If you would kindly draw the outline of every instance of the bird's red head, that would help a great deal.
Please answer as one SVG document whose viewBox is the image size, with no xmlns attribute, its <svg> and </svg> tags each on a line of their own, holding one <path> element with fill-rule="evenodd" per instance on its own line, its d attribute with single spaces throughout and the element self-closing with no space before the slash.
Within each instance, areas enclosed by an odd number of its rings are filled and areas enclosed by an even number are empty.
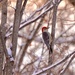
<svg viewBox="0 0 75 75">
<path fill-rule="evenodd" d="M 42 27 L 42 33 L 43 31 L 48 29 L 48 27 Z"/>
</svg>

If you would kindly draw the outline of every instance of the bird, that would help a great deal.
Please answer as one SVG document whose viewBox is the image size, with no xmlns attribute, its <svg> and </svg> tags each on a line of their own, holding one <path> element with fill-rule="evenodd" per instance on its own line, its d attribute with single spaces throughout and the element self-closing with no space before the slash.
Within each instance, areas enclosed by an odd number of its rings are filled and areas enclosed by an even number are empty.
<svg viewBox="0 0 75 75">
<path fill-rule="evenodd" d="M 49 54 L 51 54 L 53 51 L 51 47 L 51 42 L 50 37 L 51 39 L 50 34 L 48 31 L 49 27 L 44 26 L 43 28 L 42 26 L 42 36 L 43 40 L 46 45 L 48 50 L 49 50 Z"/>
</svg>

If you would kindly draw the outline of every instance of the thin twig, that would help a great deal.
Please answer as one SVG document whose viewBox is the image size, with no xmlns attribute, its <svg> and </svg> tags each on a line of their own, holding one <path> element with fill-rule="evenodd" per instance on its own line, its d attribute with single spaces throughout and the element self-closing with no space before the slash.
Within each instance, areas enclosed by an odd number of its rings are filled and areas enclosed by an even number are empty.
<svg viewBox="0 0 75 75">
<path fill-rule="evenodd" d="M 42 11 L 45 7 L 49 5 L 51 1 L 48 1 L 45 5 L 38 9 L 34 12 L 30 14 L 30 15 L 26 20 L 21 23 L 22 24 L 23 24 L 27 21 L 31 19 L 35 16 L 37 12 Z"/>
<path fill-rule="evenodd" d="M 54 43 L 65 33 L 71 29 L 73 26 L 74 28 L 75 23 L 73 23 L 68 29 L 64 31 L 55 39 Z"/>
<path fill-rule="evenodd" d="M 26 23 L 22 23 L 20 26 L 19 30 L 20 30 L 26 26 L 30 25 L 30 23 L 32 23 L 39 19 L 40 18 L 46 13 L 51 10 L 53 9 L 51 8 L 55 7 L 53 5 L 49 7 L 50 8 L 45 9 L 45 11 L 36 17 L 32 19 L 30 19 L 26 21 L 24 22 Z M 7 38 L 8 37 L 13 34 L 12 33 L 8 34 L 7 36 L 7 33 L 5 37 Z M 63 0 L 61 0 L 57 3 L 59 3 Z M 37 11 L 42 9 L 43 8 L 37 10 Z"/>
<path fill-rule="evenodd" d="M 36 29 L 34 31 L 31 36 L 31 39 L 27 39 L 24 49 L 22 50 L 20 59 L 18 64 L 19 68 L 23 60 L 23 58 L 29 45 L 31 43 L 35 36 L 38 30 L 42 24 L 40 23 L 43 21 L 45 14 L 40 20 L 38 25 Z"/>
<path fill-rule="evenodd" d="M 47 71 L 48 70 L 53 68 L 63 63 L 64 62 L 74 54 L 75 54 L 75 49 L 73 52 L 69 54 L 61 60 L 58 62 L 54 64 L 52 64 L 52 65 L 45 68 L 37 72 L 36 71 L 36 75 L 38 75 L 42 73 Z"/>
<path fill-rule="evenodd" d="M 63 75 L 69 66 L 72 61 L 75 57 L 75 53 L 70 59 L 67 64 L 65 68 L 60 72 L 60 75 Z"/>
<path fill-rule="evenodd" d="M 35 74 L 38 70 L 39 66 L 42 59 L 44 48 L 44 43 L 43 45 L 41 55 L 38 60 L 38 63 L 33 74 L 31 75 L 37 75 Z"/>
</svg>

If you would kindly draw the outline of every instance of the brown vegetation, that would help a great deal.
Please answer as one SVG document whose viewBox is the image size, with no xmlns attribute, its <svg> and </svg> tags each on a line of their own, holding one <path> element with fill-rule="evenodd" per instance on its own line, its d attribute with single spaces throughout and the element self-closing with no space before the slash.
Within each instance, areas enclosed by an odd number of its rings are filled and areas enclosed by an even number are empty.
<svg viewBox="0 0 75 75">
<path fill-rule="evenodd" d="M 14 72 L 14 75 L 50 75 L 51 73 L 54 75 L 75 75 L 75 71 L 74 73 L 75 68 L 74 64 L 75 62 L 74 57 L 75 59 L 75 13 L 75 0 L 0 0 L 0 39 L 0 75 L 13 75 Z M 49 30 L 51 38 L 51 45 L 53 50 L 53 54 L 50 55 L 51 59 L 50 58 L 50 62 L 48 62 L 49 60 L 49 52 L 45 45 L 44 44 L 42 38 L 42 34 L 41 29 L 43 26 L 47 26 L 50 27 Z M 12 53 L 10 52 L 11 55 L 10 56 L 8 52 L 9 48 L 12 52 Z M 14 59 L 11 58 L 13 57 Z"/>
</svg>

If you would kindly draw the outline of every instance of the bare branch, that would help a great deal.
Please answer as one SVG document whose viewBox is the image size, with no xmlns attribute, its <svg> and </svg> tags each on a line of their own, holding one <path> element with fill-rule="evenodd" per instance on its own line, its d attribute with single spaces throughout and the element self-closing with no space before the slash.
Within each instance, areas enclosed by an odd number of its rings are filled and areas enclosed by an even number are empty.
<svg viewBox="0 0 75 75">
<path fill-rule="evenodd" d="M 45 14 L 40 20 L 38 25 L 37 28 L 36 28 L 31 36 L 31 37 L 30 41 L 29 39 L 27 39 L 24 49 L 22 50 L 20 59 L 18 64 L 19 66 L 19 68 L 23 60 L 23 58 L 25 54 L 30 43 L 31 43 L 35 36 L 38 30 L 42 24 L 40 23 L 43 21 Z"/>
<path fill-rule="evenodd" d="M 0 25 L 0 37 L 3 49 L 4 53 L 6 57 L 7 58 L 8 58 L 8 54 L 6 49 L 5 40 L 3 35 L 4 35 L 2 30 Z"/>
<path fill-rule="evenodd" d="M 0 36 L 3 48 L 3 50 L 5 54 L 5 55 L 8 59 L 8 56 L 5 43 L 5 34 L 6 30 L 5 29 L 5 25 L 7 21 L 7 0 L 5 0 L 2 5 L 2 14 L 1 21 L 0 32 Z M 5 5 L 4 6 L 4 4 L 5 4 Z"/>
<path fill-rule="evenodd" d="M 73 26 L 74 28 L 75 23 L 73 23 L 68 29 L 62 32 L 61 33 L 54 41 L 54 43 L 65 33 L 71 29 Z"/>
<path fill-rule="evenodd" d="M 67 64 L 65 68 L 60 72 L 60 75 L 63 75 L 69 66 L 72 61 L 75 57 L 75 53 L 70 59 Z"/>
<path fill-rule="evenodd" d="M 41 55 L 38 60 L 38 63 L 32 75 L 37 75 L 35 74 L 38 70 L 39 66 L 42 59 L 43 53 L 44 45 L 43 43 L 43 47 L 42 50 Z"/>
<path fill-rule="evenodd" d="M 48 70 L 53 68 L 63 63 L 64 62 L 74 54 L 75 54 L 75 49 L 73 52 L 69 54 L 61 60 L 58 62 L 54 64 L 43 69 L 37 72 L 36 75 L 38 75 L 42 73 L 47 71 Z"/>
<path fill-rule="evenodd" d="M 16 8 L 15 13 L 14 23 L 13 28 L 12 41 L 12 53 L 14 57 L 15 57 L 17 45 L 17 41 L 19 28 L 21 20 L 21 15 L 22 11 L 21 13 L 22 0 L 17 0 Z"/>
<path fill-rule="evenodd" d="M 41 7 L 34 12 L 30 14 L 30 15 L 26 20 L 21 23 L 22 24 L 31 19 L 35 16 L 37 12 L 41 11 L 49 5 L 50 5 L 51 1 L 48 1 L 45 5 Z"/>
<path fill-rule="evenodd" d="M 57 10 L 58 6 L 57 4 L 57 0 L 55 0 L 55 2 L 53 10 L 53 16 L 52 21 L 52 25 L 51 38 L 51 47 L 53 51 L 55 37 L 55 30 L 56 24 L 56 20 L 57 16 L 56 18 L 57 14 Z"/>
</svg>

